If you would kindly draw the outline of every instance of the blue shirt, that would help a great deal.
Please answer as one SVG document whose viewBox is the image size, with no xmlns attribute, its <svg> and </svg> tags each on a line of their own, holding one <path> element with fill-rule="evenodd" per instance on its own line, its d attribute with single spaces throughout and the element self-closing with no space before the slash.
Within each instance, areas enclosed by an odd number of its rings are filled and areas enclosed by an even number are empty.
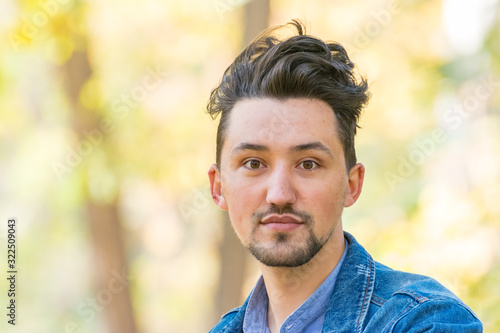
<svg viewBox="0 0 500 333">
<path fill-rule="evenodd" d="M 477 333 L 483 332 L 481 322 L 471 309 L 456 296 L 432 278 L 420 275 L 393 270 L 373 260 L 369 253 L 349 233 L 343 232 L 348 244 L 347 252 L 337 277 L 324 317 L 322 330 L 316 332 L 329 333 L 335 332 L 340 333 L 407 333 L 412 332 L 440 333 L 444 332 Z M 228 312 L 209 333 L 243 333 L 243 326 L 245 314 L 248 309 L 249 297 L 243 305 Z"/>
<path fill-rule="evenodd" d="M 324 281 L 306 301 L 291 314 L 288 316 L 281 326 L 280 333 L 290 333 L 294 332 L 313 333 L 321 332 L 325 316 L 325 312 L 332 294 L 337 276 L 346 254 L 347 250 L 347 242 L 343 254 L 336 266 Z M 268 297 L 264 281 L 261 275 L 250 296 L 247 309 L 244 316 L 243 329 L 243 333 L 270 333 L 267 325 Z"/>
</svg>

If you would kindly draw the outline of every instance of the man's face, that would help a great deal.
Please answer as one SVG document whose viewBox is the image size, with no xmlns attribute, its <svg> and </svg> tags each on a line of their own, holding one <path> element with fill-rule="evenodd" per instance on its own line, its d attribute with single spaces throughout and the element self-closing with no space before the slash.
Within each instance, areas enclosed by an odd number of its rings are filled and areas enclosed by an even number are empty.
<svg viewBox="0 0 500 333">
<path fill-rule="evenodd" d="M 289 99 L 282 101 L 264 98 L 239 101 L 232 109 L 221 156 L 220 171 L 213 165 L 209 172 L 212 195 L 218 206 L 228 210 L 234 229 L 243 243 L 259 261 L 268 266 L 296 267 L 307 263 L 325 244 L 340 223 L 342 210 L 356 201 L 361 187 L 364 169 L 359 163 L 347 174 L 343 150 L 338 137 L 336 119 L 331 107 L 323 101 L 312 99 Z M 353 189 L 352 180 L 359 182 Z"/>
</svg>

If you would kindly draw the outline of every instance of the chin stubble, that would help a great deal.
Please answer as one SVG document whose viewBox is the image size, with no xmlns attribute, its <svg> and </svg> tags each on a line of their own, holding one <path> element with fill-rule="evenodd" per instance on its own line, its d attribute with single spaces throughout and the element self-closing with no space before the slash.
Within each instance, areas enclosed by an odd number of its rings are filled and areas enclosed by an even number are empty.
<svg viewBox="0 0 500 333">
<path fill-rule="evenodd" d="M 254 213 L 252 216 L 252 231 L 248 248 L 252 255 L 264 265 L 272 267 L 298 267 L 307 263 L 318 253 L 331 236 L 336 228 L 336 226 L 331 230 L 325 239 L 321 240 L 312 232 L 314 222 L 312 217 L 309 213 L 295 211 L 291 206 L 285 206 L 281 208 L 272 205 L 270 210 L 264 213 Z M 305 242 L 299 243 L 291 242 L 289 233 L 276 233 L 274 244 L 270 247 L 266 247 L 259 245 L 256 239 L 256 230 L 262 218 L 271 214 L 291 214 L 300 217 L 306 228 L 307 236 Z"/>
</svg>

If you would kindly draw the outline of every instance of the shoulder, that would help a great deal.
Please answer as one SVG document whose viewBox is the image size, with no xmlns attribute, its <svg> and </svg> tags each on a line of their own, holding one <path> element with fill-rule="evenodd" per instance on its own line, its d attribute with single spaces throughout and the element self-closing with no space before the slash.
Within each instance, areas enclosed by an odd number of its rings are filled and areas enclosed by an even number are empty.
<svg viewBox="0 0 500 333">
<path fill-rule="evenodd" d="M 370 332 L 472 332 L 482 332 L 482 324 L 473 311 L 454 294 L 434 279 L 426 276 L 403 272 L 394 270 L 375 261 L 369 254 L 355 239 L 352 235 L 345 233 L 345 237 L 349 243 L 348 252 L 337 282 L 342 282 L 347 286 L 337 289 L 338 294 L 357 290 L 362 292 L 357 295 L 363 297 L 356 299 L 356 295 L 352 296 L 360 310 L 357 316 L 357 331 Z"/>
<path fill-rule="evenodd" d="M 239 332 L 239 330 L 235 330 L 235 329 L 231 327 L 235 326 L 233 321 L 237 320 L 238 315 L 242 309 L 242 307 L 239 307 L 235 308 L 223 315 L 217 325 L 212 328 L 209 332 L 210 333 L 217 333 L 221 332 L 228 333 Z"/>
<path fill-rule="evenodd" d="M 382 324 L 377 329 L 381 332 L 420 332 L 424 331 L 435 332 L 451 331 L 458 332 L 483 332 L 481 323 L 473 311 L 454 294 L 434 279 L 426 276 L 402 272 L 393 270 L 379 263 L 375 263 L 376 271 L 375 283 L 370 306 L 370 322 Z"/>
<path fill-rule="evenodd" d="M 374 293 L 378 293 L 381 298 L 389 298 L 396 294 L 415 294 L 415 297 L 424 297 L 437 298 L 435 297 L 449 298 L 460 301 L 454 294 L 434 279 L 427 276 L 394 270 L 375 261 L 375 272 L 376 270 L 375 288 Z"/>
</svg>

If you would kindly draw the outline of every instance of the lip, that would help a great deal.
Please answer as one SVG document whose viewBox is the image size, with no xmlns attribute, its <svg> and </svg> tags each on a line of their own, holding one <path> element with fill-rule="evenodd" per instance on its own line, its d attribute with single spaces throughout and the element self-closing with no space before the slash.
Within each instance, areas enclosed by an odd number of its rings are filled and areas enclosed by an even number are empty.
<svg viewBox="0 0 500 333">
<path fill-rule="evenodd" d="M 262 219 L 261 222 L 263 224 L 279 223 L 286 224 L 300 224 L 304 223 L 300 219 L 293 215 L 289 214 L 277 215 L 279 214 L 271 214 Z"/>
<path fill-rule="evenodd" d="M 261 223 L 266 229 L 270 229 L 277 232 L 281 232 L 290 231 L 298 228 L 304 225 L 303 224 L 302 220 L 298 218 L 293 215 L 287 214 L 279 215 L 275 214 L 271 214 L 262 219 Z"/>
</svg>

